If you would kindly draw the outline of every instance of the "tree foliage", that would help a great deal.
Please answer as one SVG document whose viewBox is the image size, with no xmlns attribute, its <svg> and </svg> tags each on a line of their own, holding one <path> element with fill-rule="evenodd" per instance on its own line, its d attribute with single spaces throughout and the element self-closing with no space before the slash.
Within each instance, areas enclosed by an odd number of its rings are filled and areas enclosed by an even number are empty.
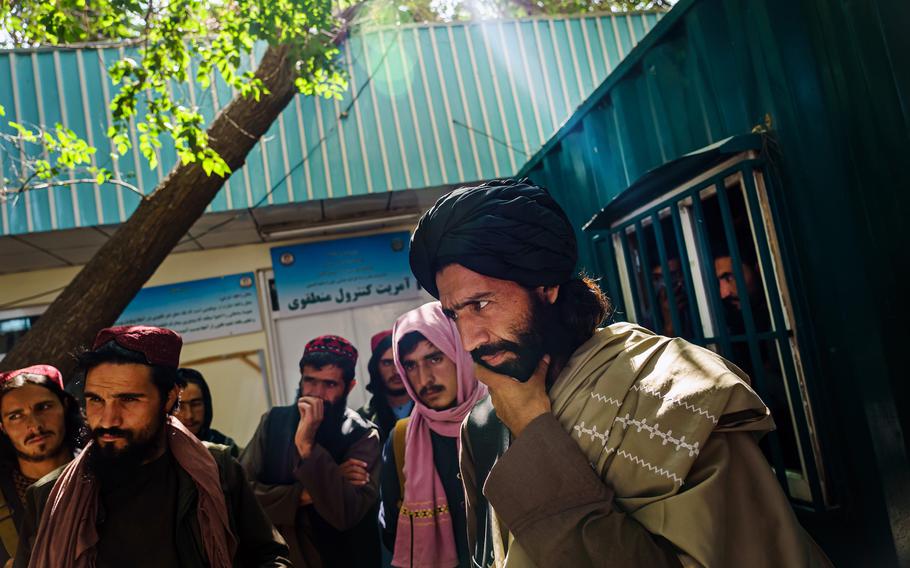
<svg viewBox="0 0 910 568">
<path fill-rule="evenodd" d="M 355 0 L 257 0 L 23 0 L 12 2 L 0 0 L 0 44 L 10 47 L 68 46 L 100 42 L 115 42 L 130 47 L 129 54 L 108 67 L 109 78 L 117 88 L 111 104 L 112 123 L 107 133 L 114 150 L 109 158 L 94 156 L 96 150 L 62 124 L 42 125 L 10 122 L 6 132 L 0 131 L 0 148 L 9 158 L 0 186 L 0 201 L 28 190 L 69 184 L 89 179 L 99 184 L 114 183 L 138 192 L 129 180 L 113 178 L 116 168 L 93 165 L 100 161 L 106 166 L 132 150 L 131 126 L 136 132 L 136 144 L 152 169 L 157 166 L 163 137 L 170 137 L 181 164 L 200 163 L 207 174 L 225 177 L 232 172 L 223 159 L 210 145 L 201 112 L 171 86 L 194 81 L 204 90 L 217 75 L 238 94 L 257 100 L 263 95 L 263 84 L 241 62 L 258 42 L 291 47 L 290 56 L 296 63 L 296 86 L 302 94 L 338 98 L 347 86 L 335 59 L 339 49 L 331 40 L 337 21 L 333 14 L 355 5 Z M 363 4 L 359 21 L 366 26 L 519 17 L 538 15 L 670 8 L 676 0 L 370 0 Z"/>
<path fill-rule="evenodd" d="M 336 24 L 331 0 L 26 0 L 11 3 L 0 2 L 0 35 L 12 47 L 39 47 L 114 41 L 131 47 L 130 54 L 108 67 L 109 78 L 117 88 L 111 104 L 112 123 L 107 133 L 115 150 L 112 159 L 125 155 L 132 147 L 131 126 L 136 129 L 138 148 L 153 169 L 157 166 L 162 137 L 171 138 L 181 164 L 200 163 L 207 174 L 226 177 L 231 169 L 209 143 L 202 114 L 171 86 L 194 81 L 205 89 L 217 75 L 239 95 L 257 100 L 266 93 L 263 82 L 241 64 L 245 55 L 253 51 L 257 43 L 287 47 L 296 72 L 295 84 L 302 94 L 329 97 L 340 97 L 347 85 L 335 58 L 339 49 L 332 40 Z M 11 176 L 4 178 L 6 193 L 33 189 L 35 181 L 48 180 L 67 170 L 82 169 L 100 183 L 112 180 L 110 170 L 89 165 L 95 150 L 63 125 L 12 124 L 0 140 L 12 158 Z"/>
<path fill-rule="evenodd" d="M 482 20 L 506 18 L 510 19 L 541 15 L 566 15 L 599 12 L 621 12 L 651 10 L 669 10 L 677 0 L 371 0 L 365 8 L 365 16 L 370 22 L 381 25 Z"/>
</svg>

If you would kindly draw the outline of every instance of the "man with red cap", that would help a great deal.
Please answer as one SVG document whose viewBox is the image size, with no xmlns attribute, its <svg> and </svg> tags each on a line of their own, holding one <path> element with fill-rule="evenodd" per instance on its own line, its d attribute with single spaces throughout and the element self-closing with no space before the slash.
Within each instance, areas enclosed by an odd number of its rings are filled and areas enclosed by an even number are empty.
<svg viewBox="0 0 910 568">
<path fill-rule="evenodd" d="M 55 367 L 44 365 L 37 365 L 0 374 L 0 479 L 0 565 L 5 566 L 16 554 L 19 540 L 18 529 L 22 522 L 26 488 L 47 474 L 71 461 L 75 452 L 83 447 L 88 433 L 79 405 L 73 396 L 64 390 L 62 376 Z"/>
<path fill-rule="evenodd" d="M 234 566 L 289 566 L 287 547 L 256 500 L 240 466 L 223 446 L 205 446 L 170 414 L 178 398 L 177 370 L 182 341 L 178 334 L 168 329 L 142 326 L 120 326 L 99 331 L 91 349 L 79 355 L 78 372 L 84 375 L 85 408 L 92 439 L 82 453 L 67 466 L 43 478 L 29 489 L 16 566 L 68 568 L 73 567 L 116 567 L 205 566 L 227 568 Z"/>
<path fill-rule="evenodd" d="M 381 440 L 384 444 L 396 422 L 410 415 L 414 407 L 414 403 L 407 391 L 394 361 L 392 345 L 392 330 L 385 330 L 374 335 L 371 340 L 371 357 L 368 364 L 370 381 L 366 388 L 374 396 L 358 411 L 363 418 L 374 423 L 379 429 Z"/>
<path fill-rule="evenodd" d="M 377 526 L 377 510 L 380 458 L 379 433 L 375 426 L 347 407 L 347 398 L 355 384 L 354 379 L 357 351 L 349 341 L 333 334 L 312 339 L 306 346 L 299 364 L 301 374 L 296 404 L 272 409 L 264 415 L 256 432 L 241 456 L 241 461 L 265 510 L 289 544 L 293 565 L 314 568 L 326 566 L 379 566 L 379 538 Z"/>
</svg>

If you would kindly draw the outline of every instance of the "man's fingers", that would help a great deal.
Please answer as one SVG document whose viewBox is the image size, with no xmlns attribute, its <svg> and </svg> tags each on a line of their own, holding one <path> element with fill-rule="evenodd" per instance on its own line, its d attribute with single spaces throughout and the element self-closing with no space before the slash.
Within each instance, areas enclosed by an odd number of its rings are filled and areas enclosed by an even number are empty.
<svg viewBox="0 0 910 568">
<path fill-rule="evenodd" d="M 534 373 L 527 383 L 532 384 L 541 384 L 545 383 L 547 374 L 549 369 L 550 359 L 549 355 L 544 355 L 541 359 Z"/>
</svg>

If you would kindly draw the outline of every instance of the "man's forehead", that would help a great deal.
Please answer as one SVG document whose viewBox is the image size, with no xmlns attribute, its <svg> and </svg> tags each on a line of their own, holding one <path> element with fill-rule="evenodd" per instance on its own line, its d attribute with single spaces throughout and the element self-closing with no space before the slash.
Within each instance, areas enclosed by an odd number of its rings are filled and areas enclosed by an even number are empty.
<svg viewBox="0 0 910 568">
<path fill-rule="evenodd" d="M 451 309 L 459 307 L 465 302 L 479 295 L 490 294 L 518 285 L 513 282 L 483 275 L 458 264 L 450 264 L 438 271 L 436 277 L 436 281 L 440 294 L 440 301 L 444 309 Z"/>
<path fill-rule="evenodd" d="M 138 391 L 154 389 L 152 378 L 152 371 L 150 366 L 139 364 L 121 364 L 103 363 L 89 370 L 86 376 L 86 390 L 103 390 L 115 392 L 126 391 Z"/>
<path fill-rule="evenodd" d="M 415 360 L 424 356 L 441 351 L 437 346 L 427 339 L 421 339 L 415 346 L 407 355 L 402 356 L 403 361 Z"/>
<path fill-rule="evenodd" d="M 0 408 L 5 410 L 14 406 L 19 407 L 26 403 L 31 404 L 37 404 L 48 401 L 53 401 L 58 400 L 56 395 L 47 389 L 38 385 L 28 384 L 12 390 L 6 393 L 0 401 Z"/>
<path fill-rule="evenodd" d="M 342 368 L 333 364 L 328 364 L 318 368 L 311 365 L 304 365 L 301 372 L 304 377 L 308 377 L 326 380 L 337 380 L 342 378 L 343 374 Z"/>
</svg>

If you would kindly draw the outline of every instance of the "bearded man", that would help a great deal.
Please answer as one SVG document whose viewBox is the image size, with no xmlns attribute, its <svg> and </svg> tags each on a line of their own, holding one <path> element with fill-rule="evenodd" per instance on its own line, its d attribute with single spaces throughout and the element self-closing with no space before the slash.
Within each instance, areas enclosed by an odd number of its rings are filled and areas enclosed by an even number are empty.
<svg viewBox="0 0 910 568">
<path fill-rule="evenodd" d="M 439 302 L 431 302 L 408 312 L 398 319 L 394 328 L 394 357 L 409 393 L 416 403 L 413 413 L 396 424 L 392 438 L 385 446 L 383 456 L 381 522 L 386 543 L 393 551 L 392 566 L 406 568 L 447 568 L 472 566 L 467 543 L 464 490 L 458 464 L 460 425 L 476 403 L 487 394 L 486 387 L 478 383 L 470 356 L 463 348 L 454 323 L 445 317 Z"/>
<path fill-rule="evenodd" d="M 177 371 L 182 341 L 178 334 L 168 329 L 143 326 L 121 326 L 100 330 L 91 349 L 79 355 L 78 372 L 85 375 L 86 416 L 93 438 L 76 460 L 40 480 L 28 490 L 22 536 L 15 563 L 16 567 L 180 567 L 289 566 L 287 547 L 265 515 L 247 483 L 242 469 L 223 446 L 205 446 L 169 413 L 178 399 Z"/>
<path fill-rule="evenodd" d="M 365 419 L 375 424 L 379 428 L 381 442 L 385 443 L 396 422 L 410 415 L 414 404 L 403 383 L 403 379 L 395 365 L 392 346 L 392 330 L 385 330 L 374 335 L 371 339 L 371 357 L 368 363 L 369 382 L 366 388 L 372 395 L 371 399 L 357 412 Z"/>
<path fill-rule="evenodd" d="M 526 181 L 503 180 L 449 192 L 422 217 L 410 243 L 411 267 L 421 286 L 440 300 L 447 316 L 455 321 L 464 346 L 477 362 L 477 378 L 489 387 L 491 398 L 477 405 L 463 427 L 462 466 L 468 509 L 469 536 L 476 565 L 519 566 L 814 566 L 828 562 L 802 529 L 755 440 L 774 426 L 769 413 L 740 370 L 712 352 L 681 340 L 658 336 L 638 326 L 623 322 L 598 329 L 608 312 L 607 300 L 593 281 L 573 275 L 578 255 L 574 231 L 564 212 L 545 190 Z"/>
<path fill-rule="evenodd" d="M 375 426 L 347 407 L 348 396 L 354 386 L 357 351 L 350 342 L 340 336 L 326 335 L 308 342 L 299 364 L 301 375 L 296 404 L 272 409 L 263 415 L 260 425 L 241 457 L 259 499 L 269 516 L 289 543 L 294 566 L 317 568 L 325 566 L 370 567 L 379 565 L 380 546 L 377 523 L 380 456 L 379 433 Z"/>
<path fill-rule="evenodd" d="M 19 540 L 18 529 L 23 520 L 26 489 L 47 474 L 71 461 L 76 453 L 84 446 L 88 433 L 79 405 L 73 396 L 64 390 L 62 375 L 56 368 L 48 365 L 37 365 L 0 374 L 0 479 L 0 541 L 0 565 L 6 566 L 16 555 Z"/>
</svg>

